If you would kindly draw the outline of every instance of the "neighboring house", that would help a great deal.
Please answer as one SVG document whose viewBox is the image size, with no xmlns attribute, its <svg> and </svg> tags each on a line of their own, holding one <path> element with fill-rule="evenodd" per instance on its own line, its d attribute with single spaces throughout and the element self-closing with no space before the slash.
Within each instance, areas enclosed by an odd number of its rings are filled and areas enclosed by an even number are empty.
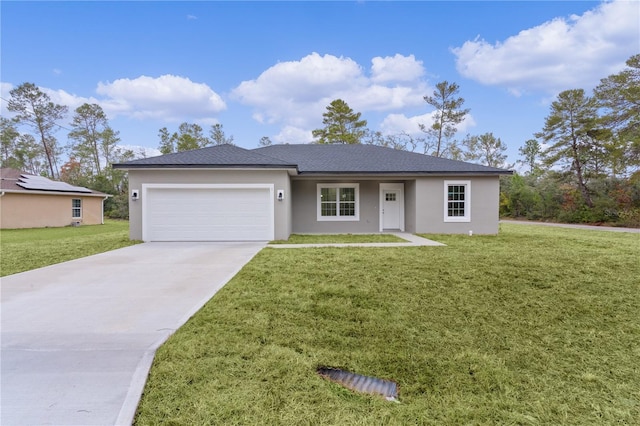
<svg viewBox="0 0 640 426">
<path fill-rule="evenodd" d="M 2 168 L 0 172 L 0 229 L 22 228 L 51 227 L 86 224 L 103 224 L 103 202 L 109 196 L 103 193 L 34 175 L 26 174 L 14 169 Z"/>
<path fill-rule="evenodd" d="M 291 233 L 374 233 L 399 230 L 414 233 L 456 233 L 497 234 L 499 218 L 499 176 L 511 171 L 371 145 L 275 145 L 249 150 L 231 145 L 222 145 L 115 164 L 114 168 L 128 170 L 130 194 L 130 238 L 148 241 L 237 241 L 287 239 Z"/>
</svg>

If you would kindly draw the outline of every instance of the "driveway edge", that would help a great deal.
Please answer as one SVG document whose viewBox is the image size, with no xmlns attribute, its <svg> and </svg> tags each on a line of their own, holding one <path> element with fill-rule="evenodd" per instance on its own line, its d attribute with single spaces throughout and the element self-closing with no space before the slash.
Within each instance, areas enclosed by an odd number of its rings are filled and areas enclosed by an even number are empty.
<svg viewBox="0 0 640 426">
<path fill-rule="evenodd" d="M 213 288 L 212 291 L 193 307 L 186 315 L 182 317 L 177 328 L 166 331 L 164 335 L 147 349 L 144 353 L 136 368 L 126 396 L 115 423 L 115 426 L 127 426 L 132 425 L 144 390 L 145 385 L 157 351 L 167 340 L 205 305 L 210 300 L 254 257 L 264 248 L 264 246 L 256 251 L 250 259 L 228 274 L 221 280 L 221 284 Z"/>
</svg>

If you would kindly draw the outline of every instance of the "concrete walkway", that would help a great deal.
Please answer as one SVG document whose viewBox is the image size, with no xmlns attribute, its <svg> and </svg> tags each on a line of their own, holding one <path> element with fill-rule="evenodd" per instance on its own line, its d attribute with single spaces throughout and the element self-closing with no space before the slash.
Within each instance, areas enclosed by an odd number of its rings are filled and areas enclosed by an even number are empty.
<svg viewBox="0 0 640 426">
<path fill-rule="evenodd" d="M 576 224 L 553 223 L 547 222 L 526 221 L 510 220 L 501 220 L 500 223 L 512 224 L 525 225 L 536 225 L 553 227 L 557 227 L 579 229 L 584 229 L 605 231 L 614 232 L 640 233 L 640 228 L 625 228 L 619 227 L 599 226 Z"/>
<path fill-rule="evenodd" d="M 128 425 L 132 422 L 156 349 L 226 284 L 267 243 L 145 243 L 1 278 L 1 407 L 0 422 L 3 426 L 16 425 Z"/>
<path fill-rule="evenodd" d="M 395 232 L 390 234 L 392 234 L 406 241 L 407 242 L 387 242 L 365 243 L 336 243 L 314 244 L 271 244 L 267 247 L 274 248 L 297 248 L 320 247 L 396 247 L 419 246 L 446 246 L 444 244 L 417 236 L 413 234 L 401 232 Z"/>
</svg>

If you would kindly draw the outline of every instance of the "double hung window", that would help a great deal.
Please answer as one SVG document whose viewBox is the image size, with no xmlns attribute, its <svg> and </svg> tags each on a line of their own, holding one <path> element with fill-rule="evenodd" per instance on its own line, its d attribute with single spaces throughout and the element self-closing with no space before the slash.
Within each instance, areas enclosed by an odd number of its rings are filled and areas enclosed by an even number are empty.
<svg viewBox="0 0 640 426">
<path fill-rule="evenodd" d="M 444 203 L 445 207 L 444 218 L 445 222 L 470 222 L 470 181 L 445 181 L 444 187 L 445 197 Z"/>
<path fill-rule="evenodd" d="M 82 218 L 82 200 L 80 199 L 72 199 L 72 217 L 73 219 L 77 219 Z"/>
<path fill-rule="evenodd" d="M 359 220 L 359 184 L 317 184 L 317 191 L 318 204 L 317 221 L 329 221 L 333 220 L 340 221 L 355 221 Z"/>
</svg>

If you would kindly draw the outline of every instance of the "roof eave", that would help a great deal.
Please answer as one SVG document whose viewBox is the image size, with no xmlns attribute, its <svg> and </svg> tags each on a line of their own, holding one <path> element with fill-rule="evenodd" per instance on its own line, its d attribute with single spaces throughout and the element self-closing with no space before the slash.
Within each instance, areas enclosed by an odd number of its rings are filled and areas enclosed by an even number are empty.
<svg viewBox="0 0 640 426">
<path fill-rule="evenodd" d="M 502 171 L 367 171 L 304 171 L 298 172 L 300 176 L 348 175 L 376 176 L 385 175 L 383 176 L 398 175 L 405 176 L 448 175 L 482 176 L 501 175 L 512 175 L 514 171 L 508 170 Z"/>
<path fill-rule="evenodd" d="M 297 165 L 280 165 L 258 164 L 226 164 L 222 165 L 200 164 L 144 164 L 138 165 L 114 164 L 111 166 L 115 169 L 131 170 L 138 169 L 204 169 L 208 170 L 213 169 L 283 169 L 281 170 L 297 169 Z"/>
<path fill-rule="evenodd" d="M 69 195 L 78 196 L 101 197 L 112 197 L 112 195 L 104 193 L 96 192 L 83 192 L 61 191 L 30 190 L 24 189 L 25 190 L 5 189 L 1 189 L 0 192 L 5 193 L 37 195 Z"/>
</svg>

